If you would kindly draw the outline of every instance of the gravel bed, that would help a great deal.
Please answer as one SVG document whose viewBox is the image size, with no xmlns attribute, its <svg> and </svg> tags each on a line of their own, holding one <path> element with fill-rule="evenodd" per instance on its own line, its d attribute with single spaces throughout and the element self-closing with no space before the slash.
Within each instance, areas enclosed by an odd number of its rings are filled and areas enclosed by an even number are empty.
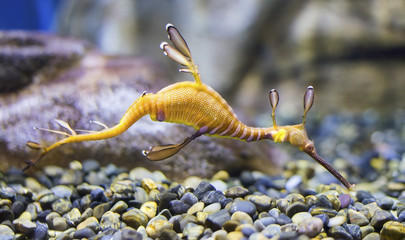
<svg viewBox="0 0 405 240">
<path fill-rule="evenodd" d="M 87 160 L 82 163 L 73 161 L 67 169 L 49 165 L 36 173 L 34 177 L 28 177 L 18 169 L 11 169 L 6 173 L 1 173 L 0 208 L 0 239 L 147 239 L 312 239 L 405 239 L 405 187 L 396 181 L 396 186 L 384 191 L 361 190 L 367 185 L 350 192 L 336 184 L 324 185 L 315 183 L 315 177 L 307 181 L 302 171 L 296 173 L 291 169 L 286 169 L 286 177 L 272 177 L 259 172 L 244 171 L 239 174 L 230 174 L 222 170 L 209 179 L 203 179 L 191 176 L 181 183 L 172 181 L 159 171 L 151 172 L 143 168 L 135 168 L 131 170 L 122 169 L 112 164 L 101 166 L 94 160 Z M 307 165 L 314 167 L 315 163 L 306 162 Z"/>
</svg>

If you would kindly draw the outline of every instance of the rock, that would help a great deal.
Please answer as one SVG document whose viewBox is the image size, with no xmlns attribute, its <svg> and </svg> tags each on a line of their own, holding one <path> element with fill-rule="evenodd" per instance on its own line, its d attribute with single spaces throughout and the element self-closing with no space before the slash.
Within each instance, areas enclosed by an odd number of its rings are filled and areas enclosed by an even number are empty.
<svg viewBox="0 0 405 240">
<path fill-rule="evenodd" d="M 364 226 L 369 224 L 369 222 L 367 218 L 361 213 L 358 212 L 352 209 L 349 209 L 348 212 L 348 216 L 350 223 L 355 224 L 360 226 Z"/>
<path fill-rule="evenodd" d="M 194 192 L 194 194 L 200 201 L 203 198 L 205 193 L 211 191 L 215 191 L 216 189 L 209 183 L 205 181 L 201 181 L 197 187 Z"/>
<path fill-rule="evenodd" d="M 169 202 L 169 207 L 168 207 L 172 215 L 179 215 L 183 213 L 185 213 L 189 210 L 191 206 L 179 200 L 173 200 Z"/>
<path fill-rule="evenodd" d="M 329 216 L 329 217 L 333 217 L 337 215 L 337 211 L 332 209 L 323 208 L 319 207 L 316 207 L 312 209 L 310 213 L 312 213 L 310 214 L 314 216 L 316 215 L 325 214 Z"/>
<path fill-rule="evenodd" d="M 300 202 L 295 202 L 289 206 L 286 210 L 286 215 L 291 218 L 293 216 L 297 213 L 299 212 L 303 212 L 307 211 L 307 207 L 304 203 Z"/>
<path fill-rule="evenodd" d="M 87 159 L 82 162 L 82 168 L 84 172 L 89 173 L 89 172 L 98 170 L 100 168 L 100 164 L 99 161 L 98 161 L 94 159 Z"/>
<path fill-rule="evenodd" d="M 347 218 L 345 217 L 347 216 L 338 216 L 340 215 L 333 217 L 329 219 L 328 226 L 329 227 L 341 226 L 341 225 L 345 223 Z"/>
<path fill-rule="evenodd" d="M 132 185 L 132 181 L 128 180 L 118 180 L 120 181 L 115 181 L 111 184 L 110 188 L 112 192 L 117 193 L 125 194 L 132 193 L 133 193 L 134 190 Z"/>
<path fill-rule="evenodd" d="M 90 228 L 83 228 L 79 230 L 78 230 L 73 234 L 73 238 L 77 239 L 90 238 L 96 235 L 92 229 Z"/>
<path fill-rule="evenodd" d="M 255 204 L 256 207 L 259 212 L 266 212 L 275 207 L 276 203 L 275 199 L 269 197 L 265 195 L 257 196 L 259 195 L 250 195 L 246 197 L 246 200 L 248 200 Z"/>
<path fill-rule="evenodd" d="M 118 213 L 120 213 L 126 210 L 128 207 L 127 203 L 121 200 L 120 200 L 111 207 L 110 211 Z"/>
<path fill-rule="evenodd" d="M 181 197 L 180 201 L 182 201 L 182 202 L 191 206 L 192 206 L 198 202 L 198 198 L 192 193 L 191 192 L 187 192 Z"/>
<path fill-rule="evenodd" d="M 48 234 L 48 231 L 49 229 L 47 224 L 37 221 L 37 226 L 34 232 L 33 239 L 46 239 Z M 2 232 L 1 229 L 0 232 Z"/>
<path fill-rule="evenodd" d="M 210 205 L 210 204 L 219 202 L 225 198 L 224 194 L 222 192 L 218 191 L 214 190 L 216 191 L 209 191 L 203 194 L 202 198 L 200 200 L 206 204 L 206 205 Z"/>
<path fill-rule="evenodd" d="M 235 186 L 228 189 L 224 192 L 224 195 L 228 198 L 235 198 L 240 197 L 242 198 L 249 194 L 249 190 L 241 186 Z"/>
<path fill-rule="evenodd" d="M 227 221 L 230 220 L 231 216 L 228 211 L 229 210 L 223 209 L 219 211 L 208 215 L 206 220 L 205 222 L 207 226 L 208 227 L 214 229 L 212 230 L 217 230 L 221 229 L 223 224 Z"/>
<path fill-rule="evenodd" d="M 262 232 L 266 237 L 271 238 L 277 235 L 281 234 L 281 227 L 279 225 L 275 224 L 270 224 L 272 225 L 268 225 Z"/>
<path fill-rule="evenodd" d="M 180 231 L 184 231 L 184 229 L 188 223 L 197 223 L 198 221 L 197 217 L 193 215 L 184 214 L 180 216 L 178 220 L 179 220 L 178 225 Z"/>
<path fill-rule="evenodd" d="M 356 196 L 358 200 L 358 201 L 362 202 L 366 199 L 375 199 L 373 195 L 370 193 L 366 191 L 360 190 L 358 192 L 357 190 Z"/>
<path fill-rule="evenodd" d="M 198 202 L 196 203 L 188 209 L 187 214 L 192 215 L 202 211 L 204 207 L 204 203 L 202 202 Z"/>
<path fill-rule="evenodd" d="M 148 217 L 141 211 L 138 209 L 132 209 L 122 214 L 122 221 L 124 222 L 129 226 L 135 229 L 136 229 L 141 226 L 147 227 L 146 226 L 148 221 Z"/>
<path fill-rule="evenodd" d="M 236 230 L 239 231 L 241 231 L 244 236 L 248 238 L 257 231 L 253 228 L 252 224 L 242 224 L 238 226 Z"/>
<path fill-rule="evenodd" d="M 142 205 L 140 209 L 149 219 L 151 219 L 156 216 L 157 210 L 157 203 L 152 201 L 148 201 L 150 202 L 146 202 L 143 204 Z"/>
<path fill-rule="evenodd" d="M 343 194 L 339 196 L 339 200 L 341 204 L 341 208 L 346 208 L 350 205 L 351 199 L 350 195 L 348 194 Z"/>
<path fill-rule="evenodd" d="M 0 222 L 2 222 L 6 220 L 10 220 L 10 221 L 14 220 L 14 215 L 13 211 L 9 208 L 8 207 L 4 207 L 0 209 Z"/>
<path fill-rule="evenodd" d="M 227 171 L 221 170 L 217 172 L 212 176 L 212 180 L 217 180 L 228 181 L 230 176 L 229 177 L 229 173 Z"/>
<path fill-rule="evenodd" d="M 242 201 L 236 201 L 232 202 L 229 206 L 229 212 L 232 214 L 237 211 L 241 211 L 246 213 L 251 216 L 253 216 L 254 215 L 256 211 L 256 207 L 253 203 L 249 201 L 245 201 L 241 200 Z"/>
<path fill-rule="evenodd" d="M 26 219 L 15 219 L 13 222 L 15 229 L 23 233 L 29 234 L 34 232 L 37 226 L 35 223 L 30 220 Z"/>
<path fill-rule="evenodd" d="M 140 240 L 144 239 L 142 234 L 133 229 L 129 227 L 124 227 L 121 232 L 121 239 L 124 240 Z"/>
<path fill-rule="evenodd" d="M 216 202 L 217 203 L 213 203 L 207 206 L 203 209 L 203 212 L 207 212 L 209 214 L 219 211 L 221 208 L 221 207 L 220 203 Z"/>
<path fill-rule="evenodd" d="M 314 203 L 316 206 L 324 208 L 329 208 L 329 209 L 333 208 L 333 206 L 331 202 L 327 196 L 322 194 L 318 194 L 320 195 L 316 196 L 316 199 Z"/>
<path fill-rule="evenodd" d="M 348 233 L 352 236 L 353 240 L 361 240 L 362 238 L 362 234 L 361 230 L 359 226 L 354 224 L 348 224 L 344 226 L 344 227 Z"/>
<path fill-rule="evenodd" d="M 111 207 L 111 203 L 109 202 L 105 203 L 104 203 L 97 205 L 98 206 L 94 207 L 93 212 L 93 216 L 97 218 L 97 219 L 101 219 L 102 215 L 108 211 L 109 211 Z"/>
<path fill-rule="evenodd" d="M 372 226 L 368 225 L 360 227 L 361 235 L 363 238 L 369 234 L 373 232 L 374 232 L 374 228 Z"/>
<path fill-rule="evenodd" d="M 364 237 L 363 240 L 380 240 L 382 239 L 380 235 L 381 234 L 379 234 L 375 232 L 371 233 Z"/>
<path fill-rule="evenodd" d="M 71 209 L 72 205 L 70 201 L 68 200 L 62 199 L 58 199 L 52 203 L 52 207 L 53 211 L 54 211 L 62 215 L 62 214 L 66 213 Z"/>
<path fill-rule="evenodd" d="M 392 219 L 392 215 L 387 211 L 383 210 L 380 210 L 376 211 L 370 222 L 370 226 L 371 225 L 378 231 L 382 228 L 384 224 Z"/>
<path fill-rule="evenodd" d="M 231 220 L 239 222 L 239 224 L 248 224 L 252 225 L 253 224 L 253 220 L 252 220 L 251 216 L 244 212 L 240 211 L 235 211 L 231 216 Z"/>
<path fill-rule="evenodd" d="M 161 236 L 162 232 L 167 229 L 171 230 L 172 228 L 173 230 L 173 224 L 169 222 L 166 220 L 156 220 L 158 221 L 154 221 L 146 227 L 146 231 L 149 237 L 153 238 L 157 238 Z"/>
<path fill-rule="evenodd" d="M 346 231 L 342 226 L 334 226 L 328 230 L 328 236 L 333 237 L 335 239 L 345 239 L 349 240 L 353 239 L 351 235 L 347 232 Z"/>
<path fill-rule="evenodd" d="M 100 226 L 101 230 L 104 230 L 112 228 L 115 229 L 120 229 L 121 227 L 120 215 L 117 213 L 110 211 L 108 211 L 102 215 L 100 222 Z"/>
<path fill-rule="evenodd" d="M 8 226 L 1 224 L 0 225 L 0 235 L 7 236 L 15 237 L 14 236 L 14 231 Z"/>
<path fill-rule="evenodd" d="M 67 223 L 66 218 L 60 217 L 55 217 L 54 219 L 53 217 L 52 224 L 55 230 L 60 231 L 64 231 L 68 228 L 68 224 Z"/>
<path fill-rule="evenodd" d="M 291 223 L 292 223 L 291 217 L 290 219 L 287 215 L 286 215 L 283 213 L 281 213 L 277 218 L 276 220 L 277 224 L 281 225 L 285 225 Z"/>
<path fill-rule="evenodd" d="M 323 228 L 323 224 L 322 220 L 316 217 L 310 217 L 298 223 L 298 230 L 297 228 L 298 233 L 307 235 L 308 237 L 313 238 L 319 234 L 322 230 Z"/>
<path fill-rule="evenodd" d="M 312 217 L 313 216 L 309 213 L 307 212 L 299 212 L 297 213 L 291 218 L 292 222 L 298 224 L 303 221 L 307 219 Z"/>
<path fill-rule="evenodd" d="M 403 223 L 401 223 L 393 221 L 387 221 L 389 222 L 385 222 L 382 228 L 380 233 L 382 238 L 386 239 L 390 239 L 394 240 L 398 239 L 405 239 L 405 227 Z"/>
<path fill-rule="evenodd" d="M 82 222 L 78 224 L 77 229 L 78 230 L 85 228 L 89 228 L 93 230 L 93 232 L 98 232 L 100 228 L 100 225 L 98 219 L 94 217 L 90 217 L 88 218 Z"/>
</svg>

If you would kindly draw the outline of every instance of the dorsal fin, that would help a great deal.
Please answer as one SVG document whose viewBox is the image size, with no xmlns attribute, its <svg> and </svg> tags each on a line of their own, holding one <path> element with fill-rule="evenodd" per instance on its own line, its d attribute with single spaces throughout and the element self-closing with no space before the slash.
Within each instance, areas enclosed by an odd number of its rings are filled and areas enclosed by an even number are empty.
<svg viewBox="0 0 405 240">
<path fill-rule="evenodd" d="M 165 26 L 167 31 L 169 40 L 172 42 L 173 46 L 172 46 L 165 42 L 162 42 L 160 46 L 164 53 L 167 57 L 188 68 L 181 68 L 180 71 L 181 72 L 191 73 L 193 76 L 197 85 L 202 85 L 201 81 L 200 76 L 197 65 L 195 65 L 189 48 L 186 42 L 178 30 L 170 23 Z"/>
</svg>

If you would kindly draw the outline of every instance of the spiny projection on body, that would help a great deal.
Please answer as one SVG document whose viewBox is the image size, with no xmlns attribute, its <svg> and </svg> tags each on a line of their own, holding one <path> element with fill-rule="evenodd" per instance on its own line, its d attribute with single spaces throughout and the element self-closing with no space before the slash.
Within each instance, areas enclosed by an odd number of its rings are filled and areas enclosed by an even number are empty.
<svg viewBox="0 0 405 240">
<path fill-rule="evenodd" d="M 142 153 L 150 160 L 162 160 L 175 154 L 193 140 L 202 135 L 207 135 L 239 139 L 250 142 L 264 139 L 268 139 L 277 143 L 288 142 L 310 156 L 324 167 L 342 183 L 348 189 L 354 187 L 347 180 L 317 154 L 313 142 L 309 140 L 305 128 L 305 118 L 314 101 L 314 91 L 312 86 L 308 87 L 304 97 L 304 108 L 303 123 L 295 125 L 277 126 L 275 118 L 275 112 L 279 99 L 278 92 L 274 89 L 270 91 L 269 98 L 272 109 L 272 115 L 273 126 L 268 128 L 256 128 L 248 126 L 242 123 L 224 99 L 214 90 L 201 82 L 198 66 L 194 62 L 187 44 L 177 29 L 169 23 L 166 27 L 169 39 L 173 45 L 164 42 L 160 45 L 165 55 L 183 66 L 180 71 L 192 74 L 196 82 L 180 82 L 167 86 L 155 94 L 145 93 L 130 106 L 118 124 L 110 128 L 102 124 L 105 128 L 104 130 L 78 134 L 65 122 L 61 120 L 56 120 L 59 125 L 67 129 L 69 133 L 54 130 L 40 129 L 68 136 L 47 147 L 34 142 L 27 142 L 28 147 L 41 151 L 38 157 L 27 162 L 26 169 L 33 165 L 50 151 L 66 143 L 99 140 L 111 138 L 121 134 L 142 117 L 148 114 L 153 121 L 161 121 L 177 123 L 193 126 L 197 131 L 191 136 L 176 144 L 155 146 Z"/>
</svg>

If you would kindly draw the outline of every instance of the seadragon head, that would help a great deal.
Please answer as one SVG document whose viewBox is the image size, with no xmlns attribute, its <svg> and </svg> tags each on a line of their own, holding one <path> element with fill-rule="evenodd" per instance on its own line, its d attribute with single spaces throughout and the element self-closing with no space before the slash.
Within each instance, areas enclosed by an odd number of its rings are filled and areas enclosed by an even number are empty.
<svg viewBox="0 0 405 240">
<path fill-rule="evenodd" d="M 275 142 L 288 142 L 292 145 L 296 147 L 301 151 L 305 152 L 312 158 L 320 164 L 326 169 L 334 176 L 348 189 L 351 189 L 355 186 L 351 184 L 336 170 L 321 157 L 317 153 L 316 149 L 313 142 L 308 137 L 305 126 L 307 112 L 311 109 L 314 101 L 314 88 L 311 86 L 309 86 L 306 91 L 304 98 L 304 111 L 303 120 L 302 124 L 283 126 L 277 126 L 275 119 L 275 109 L 278 104 L 279 98 L 278 92 L 274 89 L 270 90 L 269 97 L 270 103 L 272 107 L 273 132 L 272 137 Z"/>
</svg>

